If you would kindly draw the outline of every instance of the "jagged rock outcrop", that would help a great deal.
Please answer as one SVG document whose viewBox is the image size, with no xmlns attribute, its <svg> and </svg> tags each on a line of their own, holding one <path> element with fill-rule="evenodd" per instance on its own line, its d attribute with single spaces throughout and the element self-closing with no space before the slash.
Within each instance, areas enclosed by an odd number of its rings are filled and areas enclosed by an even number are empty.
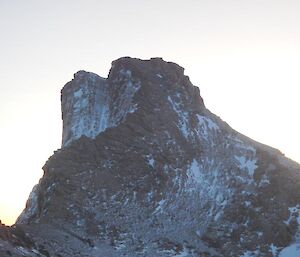
<svg viewBox="0 0 300 257">
<path fill-rule="evenodd" d="M 158 58 L 143 60 L 131 58 L 121 58 L 114 61 L 107 80 L 95 74 L 82 71 L 76 73 L 73 80 L 65 85 L 62 91 L 63 135 L 62 147 L 45 164 L 43 177 L 32 192 L 24 211 L 13 228 L 7 228 L 6 237 L 0 237 L 0 243 L 5 242 L 3 256 L 10 256 L 7 251 L 16 251 L 16 256 L 144 256 L 288 256 L 300 246 L 300 165 L 286 158 L 277 150 L 254 141 L 238 133 L 219 118 L 206 109 L 197 87 L 193 86 L 181 67 Z M 15 236 L 17 243 L 10 240 L 10 235 L 14 235 L 13 229 L 21 230 L 23 236 Z"/>
</svg>

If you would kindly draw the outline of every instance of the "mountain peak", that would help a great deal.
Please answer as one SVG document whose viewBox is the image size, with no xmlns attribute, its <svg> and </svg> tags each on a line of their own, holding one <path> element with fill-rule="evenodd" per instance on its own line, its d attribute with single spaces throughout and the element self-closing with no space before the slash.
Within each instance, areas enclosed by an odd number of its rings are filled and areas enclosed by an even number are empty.
<svg viewBox="0 0 300 257">
<path fill-rule="evenodd" d="M 142 71 L 145 72 L 150 72 L 154 74 L 155 74 L 156 71 L 158 73 L 167 71 L 175 73 L 179 75 L 183 75 L 184 71 L 184 68 L 175 63 L 171 62 L 164 61 L 163 58 L 159 57 L 155 57 L 148 59 L 143 59 L 127 57 L 122 57 L 112 62 L 112 67 L 117 66 L 121 66 L 125 68 L 126 67 L 133 70 L 137 69 Z"/>
<path fill-rule="evenodd" d="M 144 60 L 136 58 L 126 57 L 122 57 L 112 62 L 112 67 L 109 73 L 109 78 L 114 77 L 116 73 L 123 69 L 132 71 L 133 75 L 139 76 L 144 78 L 151 79 L 151 77 L 157 77 L 164 76 L 164 78 L 174 81 L 178 81 L 184 78 L 184 68 L 175 63 L 171 62 L 164 61 L 163 59 L 158 57 L 149 59 L 150 60 Z"/>
<path fill-rule="evenodd" d="M 108 78 L 104 79 L 95 74 L 82 71 L 76 73 L 74 79 L 66 84 L 62 91 L 63 136 L 62 148 L 51 156 L 44 166 L 44 175 L 32 191 L 26 205 L 15 226 L 11 228 L 0 226 L 0 256 L 13 256 L 100 256 L 165 257 L 182 256 L 197 257 L 201 256 L 214 257 L 232 256 L 275 257 L 300 256 L 300 166 L 283 156 L 280 152 L 252 140 L 230 128 L 225 122 L 205 108 L 198 88 L 192 85 L 180 66 L 157 58 L 146 60 L 124 57 L 113 62 Z"/>
<path fill-rule="evenodd" d="M 126 119 L 127 115 L 144 106 L 146 102 L 153 98 L 152 104 L 155 105 L 159 102 L 165 102 L 172 96 L 179 99 L 184 100 L 185 104 L 192 105 L 194 109 L 204 106 L 203 101 L 200 95 L 198 88 L 192 85 L 188 77 L 184 75 L 184 69 L 175 63 L 165 61 L 161 58 L 152 58 L 148 60 L 126 57 L 122 57 L 112 62 L 112 66 L 107 79 L 102 78 L 96 74 L 84 71 L 79 71 L 74 75 L 74 79 L 66 84 L 62 91 L 63 140 L 62 145 L 66 146 L 74 140 L 83 135 L 89 137 L 94 138 L 101 132 L 122 122 Z"/>
</svg>

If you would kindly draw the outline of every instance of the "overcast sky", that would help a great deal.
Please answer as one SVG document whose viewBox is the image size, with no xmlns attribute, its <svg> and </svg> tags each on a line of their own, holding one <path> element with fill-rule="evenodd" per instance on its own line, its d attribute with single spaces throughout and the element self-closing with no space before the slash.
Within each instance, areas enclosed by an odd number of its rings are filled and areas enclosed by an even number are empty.
<svg viewBox="0 0 300 257">
<path fill-rule="evenodd" d="M 193 84 L 198 86 L 207 107 L 237 130 L 256 140 L 279 149 L 289 157 L 300 162 L 300 154 L 298 149 L 300 144 L 299 97 L 300 75 L 300 0 L 184 0 L 155 0 L 149 1 L 133 0 L 111 1 L 91 0 L 0 0 L 0 139 L 1 145 L 0 156 L 0 219 L 8 224 L 12 223 L 24 207 L 30 191 L 42 175 L 41 168 L 53 151 L 60 147 L 61 134 L 60 91 L 64 84 L 72 79 L 73 73 L 82 69 L 94 72 L 106 78 L 112 61 L 122 56 L 128 56 L 146 59 L 159 56 L 185 67 L 185 74 L 189 76 Z"/>
</svg>

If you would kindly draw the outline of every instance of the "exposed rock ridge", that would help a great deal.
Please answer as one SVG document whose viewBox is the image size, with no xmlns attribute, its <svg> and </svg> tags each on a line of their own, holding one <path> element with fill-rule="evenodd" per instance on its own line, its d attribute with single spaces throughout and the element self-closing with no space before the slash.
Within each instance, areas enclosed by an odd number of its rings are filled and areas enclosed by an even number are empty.
<svg viewBox="0 0 300 257">
<path fill-rule="evenodd" d="M 65 85 L 61 93 L 62 104 L 63 134 L 62 146 L 66 146 L 83 135 L 88 137 L 93 138 L 106 129 L 117 125 L 125 119 L 127 114 L 134 112 L 137 108 L 138 104 L 134 97 L 135 93 L 141 88 L 141 79 L 148 82 L 147 86 L 151 86 L 151 82 L 156 83 L 158 79 L 164 84 L 166 80 L 171 86 L 175 87 L 171 90 L 177 90 L 177 87 L 183 86 L 189 95 L 193 95 L 200 98 L 194 104 L 197 109 L 204 104 L 197 90 L 190 82 L 188 77 L 184 75 L 184 69 L 178 65 L 174 63 L 164 61 L 160 58 L 153 58 L 150 60 L 143 60 L 126 57 L 117 60 L 112 63 L 112 67 L 107 80 L 93 73 L 82 71 L 76 73 L 73 80 Z"/>
</svg>

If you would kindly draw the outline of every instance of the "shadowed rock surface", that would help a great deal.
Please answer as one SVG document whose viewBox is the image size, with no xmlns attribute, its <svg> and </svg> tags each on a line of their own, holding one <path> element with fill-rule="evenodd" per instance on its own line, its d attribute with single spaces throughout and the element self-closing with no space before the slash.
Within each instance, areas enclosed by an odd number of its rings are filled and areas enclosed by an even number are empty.
<svg viewBox="0 0 300 257">
<path fill-rule="evenodd" d="M 107 80 L 95 74 L 83 71 L 76 73 L 73 80 L 67 83 L 62 90 L 62 105 L 63 127 L 62 148 L 49 158 L 44 167 L 44 175 L 32 191 L 25 209 L 12 228 L 0 226 L 0 256 L 101 256 L 106 257 L 133 256 L 274 256 L 287 257 L 291 252 L 300 253 L 300 165 L 285 157 L 277 150 L 254 141 L 238 133 L 206 108 L 198 88 L 192 85 L 183 68 L 174 63 L 166 62 L 159 58 L 143 60 L 126 57 L 114 61 Z"/>
</svg>

